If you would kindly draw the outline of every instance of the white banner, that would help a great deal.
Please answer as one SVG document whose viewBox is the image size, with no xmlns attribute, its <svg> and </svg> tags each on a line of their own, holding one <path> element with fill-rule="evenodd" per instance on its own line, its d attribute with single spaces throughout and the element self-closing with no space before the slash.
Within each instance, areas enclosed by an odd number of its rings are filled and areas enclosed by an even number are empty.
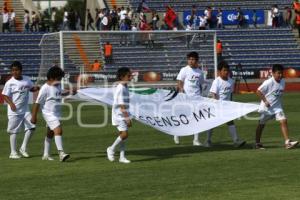
<svg viewBox="0 0 300 200">
<path fill-rule="evenodd" d="M 130 112 L 133 118 L 140 122 L 148 125 L 163 132 L 171 135 L 186 136 L 191 135 L 205 131 L 221 125 L 225 123 L 245 115 L 258 109 L 258 104 L 242 103 L 227 101 L 222 101 L 201 97 L 196 97 L 192 98 L 182 93 L 178 93 L 174 91 L 160 89 L 146 88 L 134 89 L 130 89 Z M 86 88 L 78 91 L 77 97 L 80 99 L 90 101 L 96 101 L 110 105 L 113 103 L 113 88 Z"/>
</svg>

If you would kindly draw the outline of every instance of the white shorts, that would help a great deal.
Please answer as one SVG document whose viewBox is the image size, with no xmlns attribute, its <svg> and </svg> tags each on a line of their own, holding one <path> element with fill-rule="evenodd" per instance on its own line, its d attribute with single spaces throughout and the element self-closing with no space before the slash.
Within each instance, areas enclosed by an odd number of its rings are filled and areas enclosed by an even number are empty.
<svg viewBox="0 0 300 200">
<path fill-rule="evenodd" d="M 286 117 L 283 111 L 281 111 L 279 112 L 274 114 L 270 114 L 265 112 L 261 113 L 260 120 L 259 119 L 259 124 L 264 124 L 269 120 L 275 118 L 277 122 L 278 121 L 281 121 L 286 119 Z"/>
<path fill-rule="evenodd" d="M 123 131 L 127 131 L 128 129 L 128 128 L 127 124 L 125 120 L 121 120 L 123 121 L 119 121 L 117 125 L 114 125 L 117 127 L 118 131 L 121 131 L 119 132 Z"/>
<path fill-rule="evenodd" d="M 8 117 L 8 121 L 7 132 L 12 134 L 16 134 L 16 133 L 20 132 L 21 128 L 25 127 L 24 128 L 25 131 L 32 129 L 33 129 L 36 127 L 34 123 L 33 125 L 31 122 L 31 119 L 32 117 L 30 112 L 26 112 L 26 113 L 19 115 L 9 115 Z"/>
<path fill-rule="evenodd" d="M 44 119 L 46 122 L 48 128 L 49 126 L 49 129 L 53 131 L 53 130 L 61 125 L 59 118 L 59 117 L 54 116 L 50 115 L 47 115 L 43 114 Z"/>
</svg>

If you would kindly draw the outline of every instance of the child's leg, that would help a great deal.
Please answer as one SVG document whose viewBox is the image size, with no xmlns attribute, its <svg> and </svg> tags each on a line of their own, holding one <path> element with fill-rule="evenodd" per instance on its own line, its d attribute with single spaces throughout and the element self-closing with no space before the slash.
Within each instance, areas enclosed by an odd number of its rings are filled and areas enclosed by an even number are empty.
<svg viewBox="0 0 300 200">
<path fill-rule="evenodd" d="M 55 142 L 58 152 L 62 152 L 63 151 L 63 147 L 62 134 L 62 130 L 61 126 L 56 127 L 54 130 L 53 128 Z"/>
<path fill-rule="evenodd" d="M 234 122 L 235 121 L 231 121 L 227 123 L 229 132 L 231 137 L 233 141 L 233 142 L 237 142 L 239 139 L 236 129 Z"/>
<path fill-rule="evenodd" d="M 17 151 L 16 148 L 17 150 L 16 145 L 17 145 L 16 142 L 17 144 L 16 140 L 17 134 L 15 133 L 10 133 L 10 141 L 11 155 L 13 154 L 17 154 Z"/>
<path fill-rule="evenodd" d="M 110 147 L 110 149 L 114 152 L 117 146 L 123 141 L 127 139 L 128 135 L 127 131 L 121 131 L 120 130 L 119 135 L 114 142 Z"/>
<path fill-rule="evenodd" d="M 262 132 L 265 126 L 265 124 L 261 124 L 259 123 L 256 129 L 256 138 L 255 139 L 256 143 L 260 143 L 261 141 L 260 142 L 261 138 Z"/>
<path fill-rule="evenodd" d="M 289 140 L 288 129 L 287 121 L 285 118 L 284 120 L 280 120 L 281 131 L 283 136 L 285 140 L 285 141 Z"/>
<path fill-rule="evenodd" d="M 26 152 L 27 146 L 32 134 L 34 133 L 34 129 L 29 129 L 25 131 L 24 136 L 23 142 L 20 149 L 25 152 Z"/>
<path fill-rule="evenodd" d="M 213 129 L 211 129 L 207 131 L 207 143 L 211 143 L 212 133 L 213 133 Z"/>
<path fill-rule="evenodd" d="M 120 143 L 120 159 L 124 159 L 125 157 L 125 146 L 126 140 L 128 137 L 128 133 L 124 131 L 125 132 L 120 132 L 120 136 L 122 139 L 122 141 Z"/>
<path fill-rule="evenodd" d="M 49 157 L 50 154 L 51 142 L 54 135 L 54 132 L 49 129 L 51 128 L 47 127 L 47 134 L 44 141 L 44 153 L 43 157 Z"/>
</svg>

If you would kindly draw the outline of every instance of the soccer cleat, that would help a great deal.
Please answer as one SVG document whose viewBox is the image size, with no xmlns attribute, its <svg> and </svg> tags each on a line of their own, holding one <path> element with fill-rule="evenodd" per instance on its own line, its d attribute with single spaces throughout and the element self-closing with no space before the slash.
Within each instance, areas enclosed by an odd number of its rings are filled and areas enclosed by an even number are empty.
<svg viewBox="0 0 300 200">
<path fill-rule="evenodd" d="M 43 155 L 42 160 L 44 160 L 53 161 L 54 159 L 48 155 Z"/>
<path fill-rule="evenodd" d="M 124 157 L 122 158 L 120 158 L 119 161 L 121 163 L 127 164 L 132 162 Z"/>
<path fill-rule="evenodd" d="M 179 141 L 179 137 L 178 136 L 174 136 L 174 142 L 177 146 L 180 142 Z"/>
<path fill-rule="evenodd" d="M 59 158 L 61 162 L 63 162 L 67 160 L 70 156 L 70 155 L 63 152 L 60 152 L 59 154 Z"/>
<path fill-rule="evenodd" d="M 107 157 L 109 161 L 113 162 L 114 160 L 114 151 L 110 149 L 112 148 L 110 147 L 108 147 L 107 150 Z"/>
<path fill-rule="evenodd" d="M 210 140 L 206 141 L 206 142 L 203 146 L 208 148 L 212 147 L 212 142 Z"/>
<path fill-rule="evenodd" d="M 22 149 L 20 147 L 19 152 L 24 158 L 29 158 L 30 157 L 28 153 Z"/>
<path fill-rule="evenodd" d="M 11 153 L 9 157 L 11 159 L 19 159 L 22 157 L 16 153 Z"/>
<path fill-rule="evenodd" d="M 198 140 L 194 140 L 193 142 L 193 146 L 202 146 L 202 142 L 201 144 Z"/>
<path fill-rule="evenodd" d="M 254 149 L 263 150 L 265 150 L 264 145 L 263 147 L 262 143 L 256 143 L 254 147 Z"/>
<path fill-rule="evenodd" d="M 290 149 L 295 147 L 300 143 L 297 141 L 293 141 L 289 140 L 289 142 L 285 144 L 285 148 L 288 149 Z"/>
<path fill-rule="evenodd" d="M 238 140 L 234 142 L 234 147 L 240 148 L 241 147 L 245 145 L 246 143 L 247 142 L 242 140 Z"/>
</svg>

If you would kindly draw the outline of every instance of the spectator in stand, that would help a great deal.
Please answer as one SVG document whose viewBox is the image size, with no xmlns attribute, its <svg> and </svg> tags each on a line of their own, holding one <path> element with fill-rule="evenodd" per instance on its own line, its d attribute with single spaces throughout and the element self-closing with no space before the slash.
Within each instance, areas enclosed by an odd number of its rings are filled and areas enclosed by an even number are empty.
<svg viewBox="0 0 300 200">
<path fill-rule="evenodd" d="M 253 11 L 252 21 L 253 19 L 253 24 L 254 28 L 257 28 L 257 14 L 255 8 Z"/>
<path fill-rule="evenodd" d="M 292 15 L 292 11 L 290 7 L 285 7 L 284 14 L 284 20 L 285 26 L 290 27 L 291 27 L 291 21 Z"/>
<path fill-rule="evenodd" d="M 104 45 L 104 52 L 105 62 L 106 64 L 110 64 L 112 63 L 113 49 L 112 44 L 108 43 L 110 42 L 105 42 L 107 43 Z"/>
<path fill-rule="evenodd" d="M 2 31 L 3 33 L 8 32 L 10 32 L 9 25 L 9 14 L 7 9 L 5 8 L 3 9 L 2 24 Z"/>
<path fill-rule="evenodd" d="M 174 10 L 173 10 L 171 6 L 167 6 L 166 9 L 165 18 L 164 16 L 164 21 L 167 26 L 168 30 L 175 30 L 177 29 L 176 24 L 177 15 Z"/>
<path fill-rule="evenodd" d="M 120 28 L 118 28 L 119 22 L 118 24 L 119 19 L 118 18 L 118 14 L 116 6 L 115 5 L 111 11 L 110 10 L 111 25 L 111 30 L 116 30 Z"/>
<path fill-rule="evenodd" d="M 11 9 L 9 15 L 9 22 L 10 30 L 13 32 L 17 31 L 16 30 L 16 20 L 15 22 L 16 18 L 16 15 L 13 9 Z"/>
<path fill-rule="evenodd" d="M 30 24 L 30 20 L 29 11 L 28 10 L 24 10 L 25 14 L 24 15 L 24 32 L 29 32 L 30 25 L 28 24 Z"/>
<path fill-rule="evenodd" d="M 3 15 L 1 14 L 3 14 L 0 10 L 0 30 L 2 30 L 3 25 L 2 27 L 3 23 L 2 25 L 3 19 Z M 1 60 L 0 59 L 0 61 L 1 61 Z"/>
<path fill-rule="evenodd" d="M 100 30 L 100 23 L 101 21 L 99 17 L 100 11 L 97 7 L 95 10 L 96 15 L 95 13 L 95 22 L 96 24 L 95 25 L 97 30 Z"/>
<path fill-rule="evenodd" d="M 70 29 L 69 26 L 69 14 L 67 10 L 65 9 L 64 8 L 64 12 L 63 21 L 62 30 L 69 30 Z"/>
<path fill-rule="evenodd" d="M 191 16 L 190 17 L 186 19 L 188 24 L 189 24 L 190 27 L 187 28 L 191 30 L 196 30 L 196 26 L 198 16 L 197 18 L 197 10 L 196 5 L 193 5 L 192 8 L 191 12 Z"/>
<path fill-rule="evenodd" d="M 125 21 L 127 14 L 127 12 L 123 6 L 122 5 L 121 10 L 119 14 L 120 18 L 120 23 L 123 19 Z"/>
<path fill-rule="evenodd" d="M 69 28 L 71 30 L 76 30 L 76 18 L 75 13 L 73 9 L 72 8 L 68 14 Z"/>
<path fill-rule="evenodd" d="M 137 45 L 136 44 L 137 36 L 139 35 L 137 35 L 134 33 L 133 32 L 132 37 L 131 39 L 133 40 L 131 41 L 133 46 Z M 131 27 L 131 31 L 135 31 L 134 32 L 137 31 L 138 30 L 137 27 L 137 23 L 134 23 Z"/>
<path fill-rule="evenodd" d="M 199 24 L 199 30 L 206 30 L 206 26 L 207 22 L 206 17 L 204 15 L 200 15 L 202 16 L 199 16 L 199 21 L 200 19 Z"/>
<path fill-rule="evenodd" d="M 108 24 L 108 18 L 106 12 L 104 12 L 103 15 L 100 26 L 101 26 L 101 30 L 105 31 L 108 30 L 109 25 Z"/>
<path fill-rule="evenodd" d="M 223 25 L 223 21 L 222 17 L 223 17 L 222 9 L 220 8 L 218 9 L 217 20 L 217 28 L 220 29 L 224 28 Z"/>
<path fill-rule="evenodd" d="M 31 31 L 34 32 L 38 32 L 39 30 L 39 18 L 35 11 L 32 11 L 31 20 L 32 22 L 31 27 Z"/>
<path fill-rule="evenodd" d="M 204 13 L 206 19 L 206 23 L 207 23 L 209 29 L 213 28 L 212 27 L 212 9 L 209 5 L 205 10 Z"/>
<path fill-rule="evenodd" d="M 127 46 L 128 46 L 127 39 L 127 34 L 121 34 L 120 46 L 126 45 Z M 129 28 L 125 22 L 125 20 L 121 20 L 120 29 L 121 31 L 125 31 L 129 30 Z"/>
<path fill-rule="evenodd" d="M 160 18 L 159 17 L 156 11 L 154 9 L 152 12 L 152 23 L 151 21 L 152 28 L 153 30 L 157 30 L 158 29 L 157 24 Z"/>
<path fill-rule="evenodd" d="M 223 60 L 222 56 L 223 48 L 221 40 L 218 39 L 217 42 L 216 46 L 217 56 L 217 63 L 219 63 Z"/>
<path fill-rule="evenodd" d="M 278 6 L 275 4 L 274 4 L 271 9 L 272 25 L 273 28 L 275 28 L 279 27 L 279 18 L 280 12 L 279 14 Z"/>
<path fill-rule="evenodd" d="M 300 3 L 298 2 L 294 2 L 293 5 L 294 10 L 296 15 L 296 19 L 295 17 L 296 22 L 295 22 L 297 29 L 298 27 L 299 39 L 300 37 Z"/>
<path fill-rule="evenodd" d="M 97 59 L 96 59 L 93 64 L 92 67 L 92 71 L 95 72 L 102 70 L 101 69 L 101 65 Z"/>
<path fill-rule="evenodd" d="M 237 21 L 238 23 L 237 28 L 242 28 L 244 25 L 244 15 L 241 9 L 240 8 L 239 6 L 237 9 Z"/>
<path fill-rule="evenodd" d="M 91 14 L 89 9 L 87 9 L 87 30 L 95 30 L 95 28 L 93 26 L 94 20 Z"/>
<path fill-rule="evenodd" d="M 57 8 L 52 8 L 51 19 L 51 27 L 53 32 L 59 31 L 58 30 L 58 23 L 56 17 L 56 12 L 57 14 L 56 9 Z"/>
</svg>

